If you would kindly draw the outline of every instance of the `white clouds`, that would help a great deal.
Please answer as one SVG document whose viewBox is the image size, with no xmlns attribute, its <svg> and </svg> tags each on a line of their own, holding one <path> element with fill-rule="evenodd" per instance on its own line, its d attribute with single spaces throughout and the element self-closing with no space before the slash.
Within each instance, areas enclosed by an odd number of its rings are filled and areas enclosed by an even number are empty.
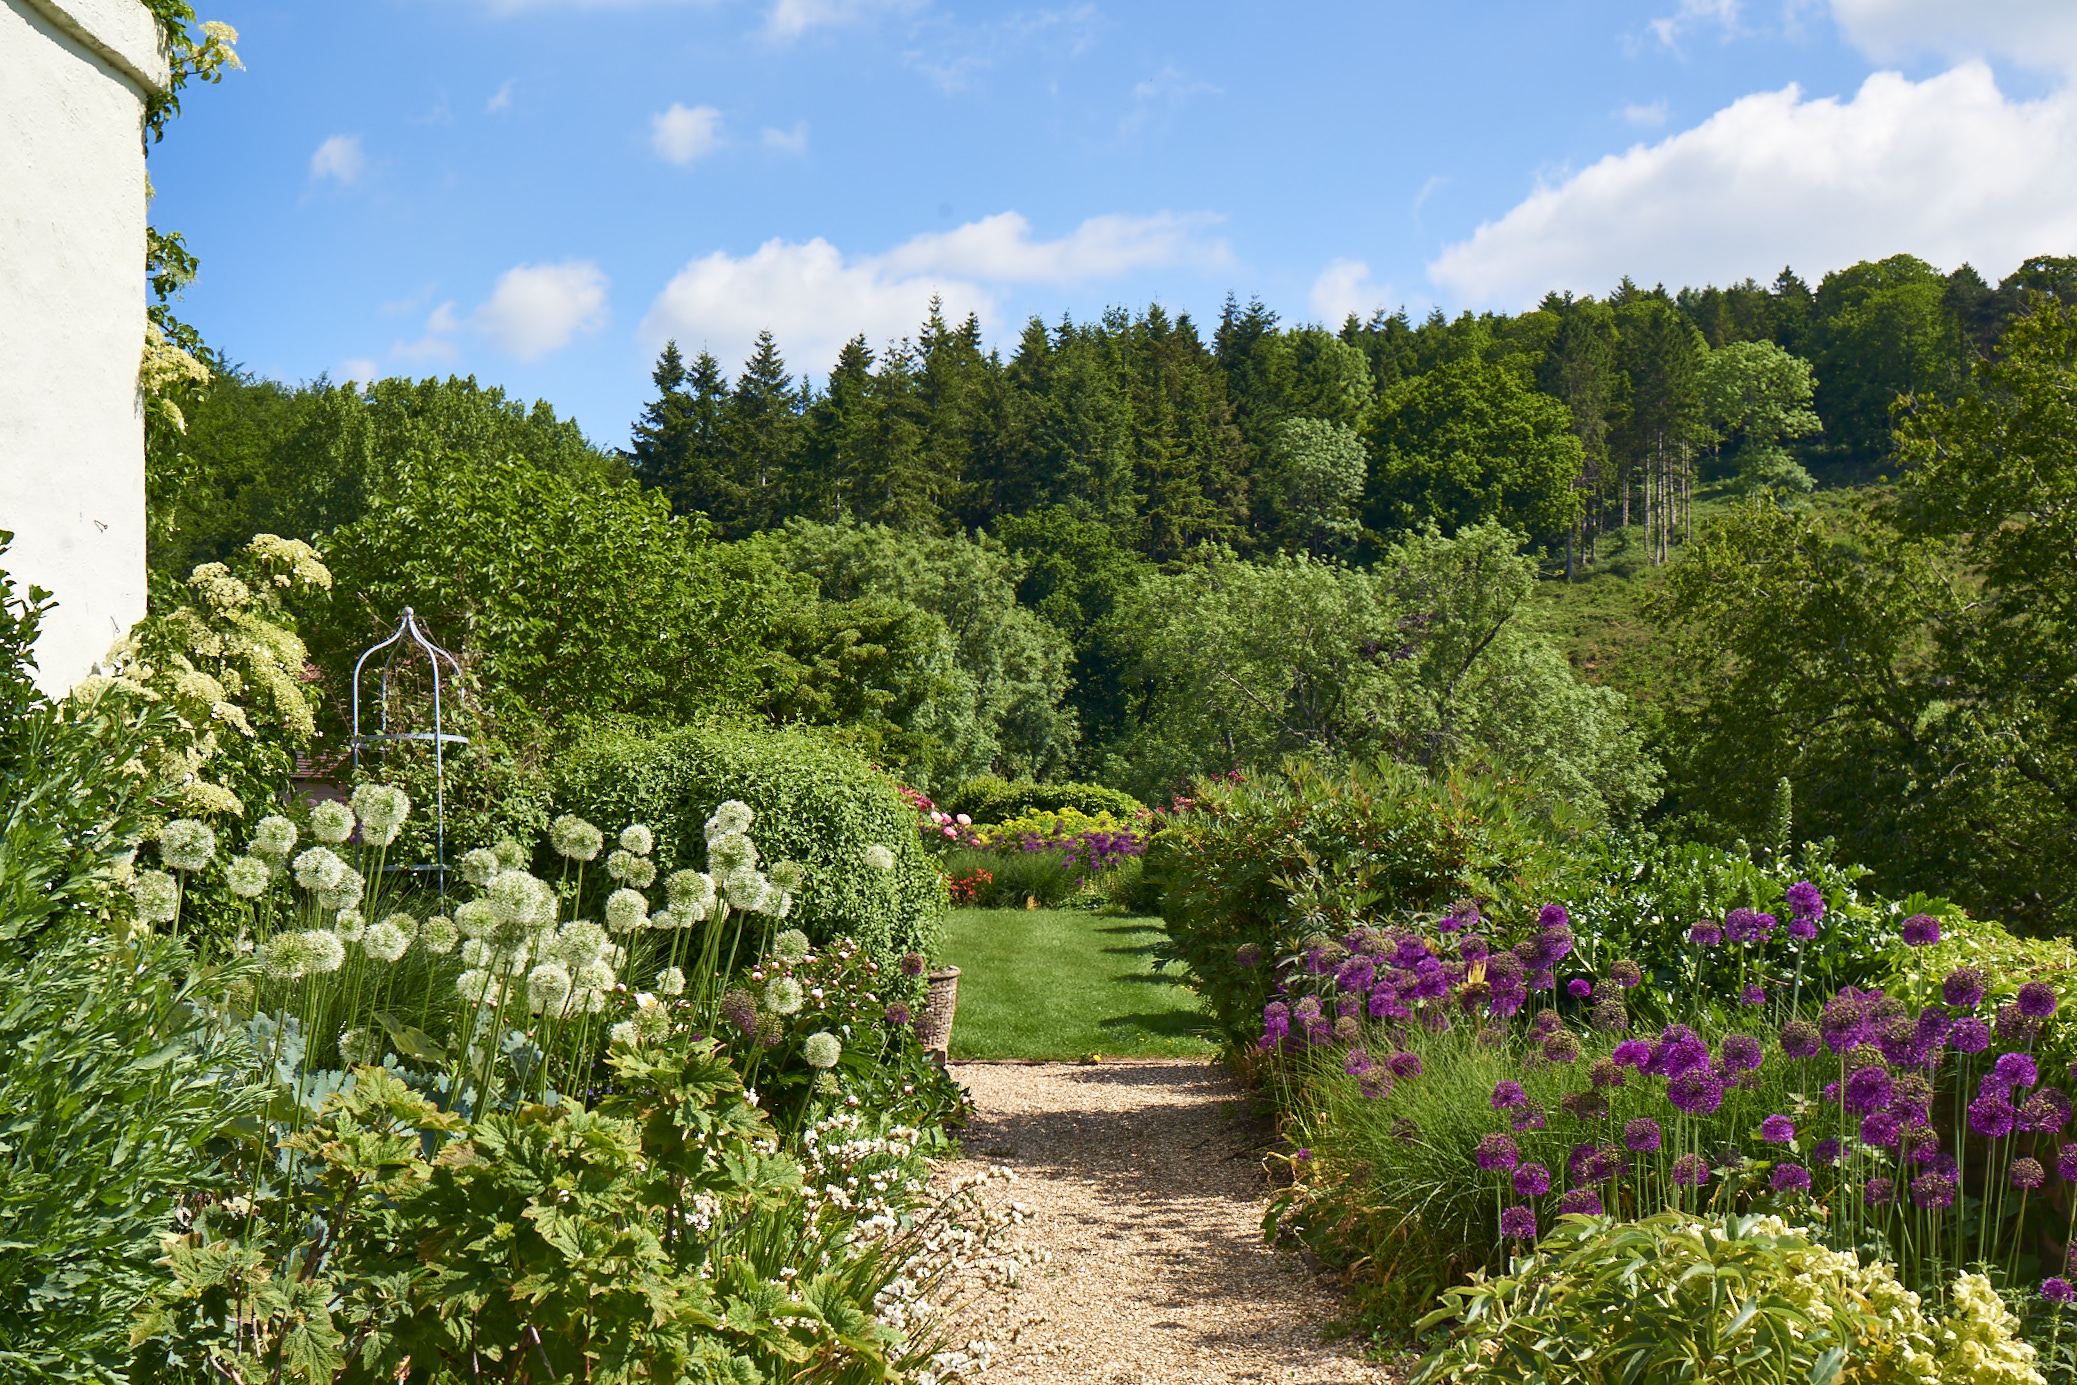
<svg viewBox="0 0 2077 1385">
<path fill-rule="evenodd" d="M 801 155 L 806 153 L 808 142 L 808 125 L 806 121 L 797 122 L 790 132 L 768 127 L 761 132 L 761 143 L 767 149 L 788 154 Z"/>
<path fill-rule="evenodd" d="M 674 102 L 669 109 L 651 118 L 651 145 L 658 157 L 684 168 L 722 147 L 721 114 L 715 107 L 705 105 L 689 108 Z"/>
<path fill-rule="evenodd" d="M 1310 293 L 1310 305 L 1315 320 L 1331 328 L 1338 328 L 1350 313 L 1364 318 L 1383 305 L 1390 290 L 1389 286 L 1371 283 L 1369 265 L 1362 261 L 1338 258 L 1332 261 L 1315 280 Z"/>
<path fill-rule="evenodd" d="M 325 140 L 312 155 L 309 164 L 309 176 L 314 181 L 332 180 L 342 185 L 353 185 L 366 169 L 366 161 L 358 135 L 333 135 Z"/>
<path fill-rule="evenodd" d="M 1891 61 L 1925 51 L 1957 58 L 2002 55 L 2028 66 L 2077 70 L 2077 6 L 2062 0 L 1853 0 L 1831 0 L 1834 20 L 1846 37 L 1877 61 Z"/>
<path fill-rule="evenodd" d="M 1744 97 L 1692 130 L 1605 159 L 1553 186 L 1542 186 L 1504 216 L 1443 251 L 1428 267 L 1432 279 L 1470 303 L 1523 305 L 1551 288 L 1604 292 L 1625 272 L 1642 282 L 1693 283 L 1769 276 L 1785 262 L 1817 271 L 1906 250 L 1949 268 L 1965 258 L 1993 277 L 2029 255 L 2065 249 L 2077 238 L 2077 101 L 2066 91 L 2032 102 L 2007 101 L 1986 66 L 1970 63 L 1916 84 L 1895 73 L 1873 74 L 1850 100 L 1805 100 L 1796 87 Z"/>
<path fill-rule="evenodd" d="M 887 14 L 909 13 L 922 8 L 928 0 L 776 0 L 768 14 L 765 29 L 767 37 L 782 40 L 794 39 L 812 28 L 858 25 Z"/>
<path fill-rule="evenodd" d="M 1656 127 L 1665 124 L 1670 114 L 1668 103 L 1663 99 L 1648 105 L 1632 104 L 1624 106 L 1621 115 L 1628 123 L 1643 127 Z"/>
<path fill-rule="evenodd" d="M 486 102 L 485 111 L 491 114 L 502 113 L 510 109 L 516 79 L 508 78 Z"/>
<path fill-rule="evenodd" d="M 1145 101 L 1164 101 L 1177 105 L 1195 95 L 1224 95 L 1223 89 L 1209 82 L 1189 77 L 1172 63 L 1166 64 L 1152 77 L 1135 85 L 1133 93 L 1136 98 Z"/>
<path fill-rule="evenodd" d="M 476 309 L 471 324 L 502 350 L 522 360 L 530 360 L 567 345 L 575 333 L 597 331 L 607 320 L 608 280 L 594 262 L 574 260 L 553 264 L 515 266 L 500 277 L 489 300 Z"/>
<path fill-rule="evenodd" d="M 337 381 L 364 386 L 381 378 L 384 374 L 373 360 L 362 358 L 352 358 L 341 362 L 335 374 Z"/>
<path fill-rule="evenodd" d="M 1108 216 L 1093 218 L 1059 240 L 1036 241 L 1025 218 L 1009 211 L 947 232 L 921 235 L 880 256 L 846 256 L 822 237 L 800 244 L 773 239 L 742 258 L 719 251 L 689 263 L 660 294 L 638 331 L 652 347 L 673 336 L 692 349 L 704 347 L 731 362 L 744 358 L 757 331 L 771 329 L 796 370 L 826 372 L 843 341 L 861 330 L 875 344 L 913 333 L 933 293 L 943 297 L 947 316 L 956 319 L 971 311 L 990 321 L 1009 286 L 1026 283 L 1072 284 L 1148 267 L 1224 265 L 1230 258 L 1223 242 L 1205 241 L 1198 233 L 1214 220 L 1203 215 Z"/>
</svg>

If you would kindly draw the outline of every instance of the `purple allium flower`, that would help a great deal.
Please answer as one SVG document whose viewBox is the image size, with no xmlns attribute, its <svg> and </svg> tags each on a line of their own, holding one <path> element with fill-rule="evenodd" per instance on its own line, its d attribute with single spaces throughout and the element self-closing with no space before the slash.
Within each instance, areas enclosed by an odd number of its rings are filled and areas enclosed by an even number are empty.
<svg viewBox="0 0 2077 1385">
<path fill-rule="evenodd" d="M 1337 972 L 1336 983 L 1340 989 L 1350 992 L 1360 992 L 1368 989 L 1375 979 L 1376 965 L 1373 959 L 1365 956 L 1356 956 L 1344 963 Z"/>
<path fill-rule="evenodd" d="M 1994 1031 L 1999 1041 L 2008 1045 L 2028 1046 L 2038 1037 L 2042 1024 L 2038 1018 L 2028 1015 L 2015 1003 L 2001 1007 L 1997 1012 L 1994 1023 Z"/>
<path fill-rule="evenodd" d="M 1886 1176 L 1876 1176 L 1868 1180 L 1863 1189 L 1863 1200 L 1867 1206 L 1877 1206 L 1889 1204 L 1896 1200 L 1896 1188 L 1894 1180 Z"/>
<path fill-rule="evenodd" d="M 2060 1277 L 2051 1277 L 2044 1280 L 2039 1291 L 2044 1300 L 2060 1305 L 2069 1303 L 2077 1296 L 2077 1292 L 2068 1281 Z"/>
<path fill-rule="evenodd" d="M 1692 1030 L 1680 1025 L 1673 1025 L 1662 1031 L 1660 1044 L 1655 1048 L 1651 1070 L 1670 1079 L 1697 1067 L 1707 1067 L 1709 1060 L 1708 1048 Z"/>
<path fill-rule="evenodd" d="M 1725 1091 L 1721 1082 L 1706 1066 L 1687 1070 L 1671 1080 L 1668 1087 L 1668 1098 L 1676 1108 L 1689 1115 L 1704 1115 L 1712 1113 L 1720 1106 Z"/>
<path fill-rule="evenodd" d="M 1999 1080 L 2012 1086 L 2033 1087 L 2038 1081 L 2038 1065 L 2031 1056 L 2023 1053 L 2009 1052 L 1999 1056 L 1994 1065 L 1993 1072 Z"/>
<path fill-rule="evenodd" d="M 1835 1081 L 1824 1084 L 1821 1090 L 1821 1099 L 1828 1103 L 1839 1100 L 1840 1090 L 1840 1084 Z"/>
<path fill-rule="evenodd" d="M 1592 994 L 1593 986 L 1592 981 L 1582 978 L 1574 978 L 1568 982 L 1566 988 L 1569 996 L 1576 1000 L 1584 1000 Z"/>
<path fill-rule="evenodd" d="M 1989 1025 L 1981 1019 L 1965 1018 L 1955 1022 L 1947 1036 L 1948 1044 L 1961 1053 L 1975 1053 L 1984 1051 L 1990 1044 L 1991 1034 Z"/>
<path fill-rule="evenodd" d="M 1723 930 L 1716 924 L 1705 920 L 1694 924 L 1690 929 L 1689 940 L 1691 944 L 1704 947 L 1717 947 L 1723 942 Z"/>
<path fill-rule="evenodd" d="M 911 1013 L 908 1006 L 896 1001 L 885 1008 L 884 1017 L 889 1026 L 895 1028 L 907 1027 L 911 1021 Z"/>
<path fill-rule="evenodd" d="M 1407 937 L 1401 939 L 1396 946 L 1392 960 L 1401 968 L 1414 969 L 1422 962 L 1432 958 L 1432 954 L 1423 940 L 1417 937 Z"/>
<path fill-rule="evenodd" d="M 1261 963 L 1263 955 L 1261 947 L 1257 943 L 1249 942 L 1240 945 L 1235 952 L 1235 961 L 1243 968 L 1253 968 Z"/>
<path fill-rule="evenodd" d="M 1410 1051 L 1400 1050 L 1395 1052 L 1384 1061 L 1396 1078 L 1405 1079 L 1417 1078 L 1422 1075 L 1423 1067 L 1420 1056 Z"/>
<path fill-rule="evenodd" d="M 1942 996 L 1946 1004 L 1957 1009 L 1972 1009 L 1981 1003 L 1986 992 L 1985 975 L 1981 970 L 1971 967 L 1962 967 L 1948 973 L 1942 983 Z"/>
<path fill-rule="evenodd" d="M 1519 1166 L 1513 1173 L 1512 1185 L 1517 1196 L 1526 1197 L 1542 1196 L 1549 1191 L 1551 1184 L 1551 1173 L 1545 1165 L 1535 1162 L 1528 1162 Z"/>
<path fill-rule="evenodd" d="M 2057 1169 L 2059 1177 L 2067 1182 L 2077 1182 L 2077 1143 L 2067 1143 L 2060 1146 L 2057 1156 Z"/>
<path fill-rule="evenodd" d="M 1309 1147 L 1301 1147 L 1292 1154 L 1291 1159 L 1293 1163 L 1303 1164 L 1311 1162 L 1313 1158 L 1313 1153 Z"/>
<path fill-rule="evenodd" d="M 1543 1106 L 1532 1101 L 1514 1113 L 1510 1122 L 1512 1129 L 1518 1133 L 1533 1130 L 1542 1130 L 1548 1127 Z"/>
<path fill-rule="evenodd" d="M 1555 972 L 1546 969 L 1537 971 L 1530 975 L 1528 982 L 1529 989 L 1535 992 L 1554 991 L 1556 987 Z"/>
<path fill-rule="evenodd" d="M 1752 909 L 1741 907 L 1730 910 L 1725 916 L 1723 924 L 1724 938 L 1733 943 L 1745 943 L 1757 940 L 1760 935 L 1757 922 L 1758 915 Z"/>
<path fill-rule="evenodd" d="M 1500 1080 L 1495 1086 L 1490 1098 L 1491 1109 L 1498 1111 L 1526 1105 L 1529 1100 L 1525 1090 L 1519 1082 L 1511 1080 Z"/>
<path fill-rule="evenodd" d="M 2016 1121 L 2016 1112 L 2010 1101 L 2000 1096 L 1980 1096 L 1967 1107 L 1968 1124 L 1975 1133 L 1986 1138 L 1999 1138 L 2011 1133 Z"/>
<path fill-rule="evenodd" d="M 1765 1118 L 1761 1125 L 1761 1138 L 1768 1143 L 1788 1143 L 1795 1138 L 1795 1126 L 1787 1115 L 1775 1114 Z"/>
<path fill-rule="evenodd" d="M 1349 1050 L 1345 1061 L 1344 1070 L 1346 1074 L 1360 1078 L 1370 1073 L 1375 1065 L 1370 1055 L 1363 1048 L 1357 1047 Z"/>
<path fill-rule="evenodd" d="M 1518 1148 L 1513 1140 L 1506 1135 L 1495 1133 L 1484 1136 L 1480 1141 L 1474 1153 L 1474 1160 L 1478 1168 L 1485 1171 L 1511 1171 L 1521 1163 Z"/>
<path fill-rule="evenodd" d="M 720 1012 L 724 1018 L 734 1024 L 746 1035 L 754 1034 L 757 1026 L 757 1018 L 755 1001 L 748 991 L 738 988 L 731 988 L 724 993 L 720 1002 Z"/>
<path fill-rule="evenodd" d="M 1556 1063 L 1571 1063 L 1580 1056 L 1579 1043 L 1569 1031 L 1559 1030 L 1549 1035 L 1542 1044 L 1542 1055 L 1546 1060 Z"/>
<path fill-rule="evenodd" d="M 1619 1065 L 1642 1070 L 1649 1059 L 1651 1046 L 1643 1040 L 1629 1039 L 1618 1043 L 1610 1055 L 1612 1061 Z"/>
<path fill-rule="evenodd" d="M 2048 985 L 2038 982 L 2030 982 L 2020 987 L 2015 998 L 2018 1007 L 2022 1014 L 2034 1019 L 2046 1019 L 2055 1013 L 2057 1006 L 2056 992 Z"/>
<path fill-rule="evenodd" d="M 1802 1059 L 1814 1056 L 1819 1050 L 1822 1042 L 1816 1026 L 1800 1019 L 1791 1019 L 1782 1026 L 1780 1037 L 1782 1052 L 1788 1057 Z"/>
<path fill-rule="evenodd" d="M 1623 1003 L 1618 997 L 1611 997 L 1595 1004 L 1590 1014 L 1590 1023 L 1597 1032 L 1608 1033 L 1622 1032 L 1629 1027 L 1629 1016 Z"/>
<path fill-rule="evenodd" d="M 1906 945 L 1914 948 L 1926 946 L 1939 942 L 1941 938 L 1941 929 L 1937 920 L 1927 915 L 1919 914 L 1906 918 L 1901 928 L 1902 939 Z"/>
<path fill-rule="evenodd" d="M 2046 1178 L 2045 1170 L 2038 1160 L 2026 1156 L 2012 1161 L 2007 1172 L 2012 1187 L 2029 1190 L 2042 1186 Z"/>
<path fill-rule="evenodd" d="M 1486 977 L 1498 990 L 1516 985 L 1525 973 L 1518 959 L 1510 950 L 1492 954 L 1487 960 Z"/>
<path fill-rule="evenodd" d="M 1462 939 L 1458 947 L 1458 953 L 1461 960 L 1467 963 L 1473 963 L 1484 960 L 1489 956 L 1490 948 L 1483 938 L 1473 935 Z"/>
<path fill-rule="evenodd" d="M 1395 1083 L 1388 1069 L 1374 1068 L 1358 1079 L 1359 1090 L 1364 1099 L 1377 1100 L 1389 1095 Z"/>
<path fill-rule="evenodd" d="M 1567 1165 L 1568 1175 L 1575 1184 L 1599 1182 L 1595 1174 L 1602 1162 L 1600 1158 L 1600 1147 L 1591 1141 L 1574 1144 L 1568 1154 Z"/>
<path fill-rule="evenodd" d="M 1628 959 L 1618 959 L 1609 967 L 1609 977 L 1625 990 L 1633 988 L 1642 983 L 1643 975 L 1641 969 L 1636 962 Z"/>
<path fill-rule="evenodd" d="M 1526 1205 L 1518 1205 L 1504 1209 L 1500 1218 L 1500 1227 L 1503 1235 L 1511 1240 L 1534 1241 L 1537 1233 L 1536 1219 L 1533 1207 Z"/>
<path fill-rule="evenodd" d="M 1289 1006 L 1280 1001 L 1272 1001 L 1265 1005 L 1263 1018 L 1266 1035 L 1276 1039 L 1281 1039 L 1289 1033 L 1292 1012 Z"/>
<path fill-rule="evenodd" d="M 1594 1188 L 1576 1188 L 1565 1193 L 1560 1202 L 1560 1214 L 1598 1216 L 1603 1214 L 1602 1201 L 1598 1190 Z"/>
<path fill-rule="evenodd" d="M 1818 1142 L 1813 1148 L 1811 1158 L 1813 1163 L 1830 1166 L 1837 1163 L 1841 1152 L 1841 1140 L 1836 1137 L 1828 1137 Z"/>
<path fill-rule="evenodd" d="M 1569 926 L 1569 916 L 1565 908 L 1557 904 L 1547 904 L 1540 909 L 1538 922 L 1540 928 L 1547 930 Z"/>
<path fill-rule="evenodd" d="M 1742 1034 L 1732 1034 L 1725 1037 L 1720 1046 L 1720 1061 L 1726 1072 L 1741 1073 L 1755 1070 L 1761 1065 L 1762 1054 L 1759 1042 L 1750 1036 Z"/>
<path fill-rule="evenodd" d="M 1658 1122 L 1648 1117 L 1640 1117 L 1628 1121 L 1624 1126 L 1623 1141 L 1626 1148 L 1637 1153 L 1653 1152 L 1660 1148 L 1662 1133 Z"/>
<path fill-rule="evenodd" d="M 1854 1070 L 1847 1078 L 1845 1089 L 1845 1106 L 1850 1113 L 1860 1114 L 1886 1108 L 1891 1098 L 1894 1083 L 1889 1073 L 1881 1067 L 1866 1066 Z"/>
<path fill-rule="evenodd" d="M 1700 1155 L 1690 1153 L 1680 1156 L 1673 1164 L 1672 1173 L 1673 1181 L 1684 1186 L 1698 1187 L 1707 1182 L 1709 1177 L 1709 1165 Z"/>
<path fill-rule="evenodd" d="M 1941 1159 L 1940 1138 L 1938 1130 L 1928 1125 L 1918 1125 L 1906 1128 L 1902 1133 L 1899 1144 L 1900 1153 L 1911 1162 L 1919 1164 L 1933 1163 Z"/>
<path fill-rule="evenodd" d="M 1903 1129 L 1901 1121 L 1892 1113 L 1885 1111 L 1874 1111 L 1863 1117 L 1857 1132 L 1862 1143 L 1872 1147 L 1887 1148 L 1897 1144 Z"/>
<path fill-rule="evenodd" d="M 1766 1000 L 1766 991 L 1764 986 L 1757 983 L 1749 983 L 1741 989 L 1740 998 L 1741 1003 L 1747 1006 L 1756 1006 L 1763 1005 Z"/>
<path fill-rule="evenodd" d="M 1589 1079 L 1592 1087 L 1597 1090 L 1624 1085 L 1626 1081 L 1622 1068 L 1611 1059 L 1604 1057 L 1590 1064 Z"/>
<path fill-rule="evenodd" d="M 1914 1204 L 1921 1209 L 1942 1210 L 1951 1207 L 1955 1199 L 1957 1187 L 1955 1179 L 1948 1173 L 1936 1170 L 1920 1174 L 1909 1184 Z"/>
<path fill-rule="evenodd" d="M 1778 925 L 1778 920 L 1774 914 L 1767 912 L 1758 912 L 1754 915 L 1755 941 L 1765 942 L 1770 938 L 1774 930 Z"/>
<path fill-rule="evenodd" d="M 1607 1116 L 1609 1108 L 1607 1099 L 1598 1088 L 1585 1091 L 1568 1093 L 1561 1097 L 1559 1104 L 1567 1113 L 1582 1121 L 1595 1121 Z"/>
<path fill-rule="evenodd" d="M 1789 936 L 1800 941 L 1810 941 L 1816 938 L 1818 931 L 1816 922 L 1811 919 L 1792 917 L 1785 926 Z"/>
<path fill-rule="evenodd" d="M 1538 1011 L 1533 1017 L 1531 1023 L 1531 1035 L 1539 1040 L 1563 1028 L 1563 1019 L 1555 1009 L 1547 1007 Z"/>
<path fill-rule="evenodd" d="M 1794 919 L 1820 920 L 1825 912 L 1825 903 L 1821 890 L 1811 882 L 1806 880 L 1790 885 L 1784 894 Z"/>
<path fill-rule="evenodd" d="M 922 975 L 926 967 L 926 960 L 921 954 L 913 951 L 903 955 L 900 959 L 900 969 L 904 975 L 914 978 Z"/>
<path fill-rule="evenodd" d="M 1812 1185 L 1811 1176 L 1807 1169 L 1795 1163 L 1784 1163 L 1776 1166 L 1771 1179 L 1771 1187 L 1776 1193 L 1793 1191 L 1808 1192 Z"/>
</svg>

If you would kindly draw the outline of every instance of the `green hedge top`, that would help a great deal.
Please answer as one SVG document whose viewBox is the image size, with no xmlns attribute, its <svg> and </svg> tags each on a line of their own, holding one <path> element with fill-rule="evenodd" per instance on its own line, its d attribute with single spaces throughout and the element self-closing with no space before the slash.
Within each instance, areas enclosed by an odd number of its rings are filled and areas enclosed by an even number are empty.
<svg viewBox="0 0 2077 1385">
<path fill-rule="evenodd" d="M 807 868 L 807 882 L 789 921 L 819 942 L 847 935 L 884 960 L 911 950 L 934 956 L 946 901 L 936 860 L 921 847 L 914 816 L 889 779 L 855 755 L 810 732 L 708 721 L 667 729 L 639 723 L 619 723 L 587 736 L 558 761 L 555 812 L 573 812 L 610 832 L 627 823 L 645 823 L 655 834 L 659 873 L 706 866 L 703 824 L 721 801 L 739 798 L 755 811 L 750 834 L 765 862 L 791 858 Z M 888 847 L 896 862 L 891 872 L 874 869 L 865 859 L 873 845 Z"/>
<path fill-rule="evenodd" d="M 975 824 L 995 825 L 1031 811 L 1056 812 L 1069 808 L 1091 815 L 1106 811 L 1128 824 L 1145 807 L 1140 801 L 1121 791 L 1090 783 L 1045 784 L 1009 781 L 989 775 L 966 781 L 955 790 L 947 804 L 940 805 L 945 812 L 967 814 Z"/>
</svg>

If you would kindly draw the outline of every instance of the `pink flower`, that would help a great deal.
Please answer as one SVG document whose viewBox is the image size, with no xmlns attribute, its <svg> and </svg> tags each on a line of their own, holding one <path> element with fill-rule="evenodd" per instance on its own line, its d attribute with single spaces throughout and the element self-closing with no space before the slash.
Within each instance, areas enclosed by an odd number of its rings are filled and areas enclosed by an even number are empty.
<svg viewBox="0 0 2077 1385">
<path fill-rule="evenodd" d="M 969 815 L 963 813 L 956 815 L 955 821 L 961 826 L 972 826 L 972 820 Z"/>
<path fill-rule="evenodd" d="M 948 825 L 942 828 L 943 836 L 950 837 L 957 837 L 957 829 L 952 826 Z"/>
</svg>

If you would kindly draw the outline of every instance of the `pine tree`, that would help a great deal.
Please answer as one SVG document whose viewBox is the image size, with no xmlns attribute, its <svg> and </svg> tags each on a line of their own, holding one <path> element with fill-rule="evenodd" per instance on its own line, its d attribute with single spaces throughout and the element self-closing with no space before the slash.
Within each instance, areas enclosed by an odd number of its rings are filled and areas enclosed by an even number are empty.
<svg viewBox="0 0 2077 1385">
<path fill-rule="evenodd" d="M 660 391 L 633 431 L 630 466 L 641 483 L 663 491 L 676 513 L 703 513 L 716 518 L 738 514 L 742 505 L 741 489 L 732 479 L 720 426 L 727 387 L 715 357 L 703 350 L 688 371 L 674 340 L 667 343 L 651 376 Z"/>
<path fill-rule="evenodd" d="M 762 330 L 729 398 L 722 427 L 741 501 L 734 514 L 714 516 L 731 536 L 778 524 L 789 511 L 788 500 L 801 459 L 801 400 L 770 330 Z"/>
</svg>

